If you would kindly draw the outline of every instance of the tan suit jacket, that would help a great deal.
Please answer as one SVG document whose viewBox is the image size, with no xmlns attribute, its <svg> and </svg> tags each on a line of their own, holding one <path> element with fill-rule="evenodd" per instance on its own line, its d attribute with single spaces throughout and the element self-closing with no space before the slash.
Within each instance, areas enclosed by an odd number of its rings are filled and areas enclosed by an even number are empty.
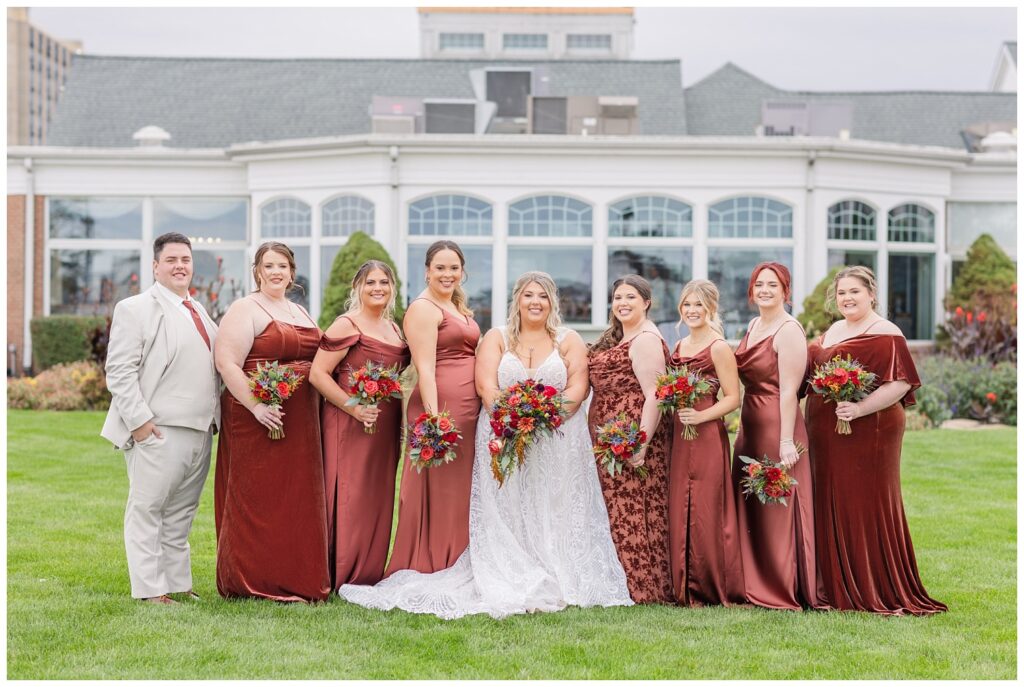
<svg viewBox="0 0 1024 687">
<path fill-rule="evenodd" d="M 125 448 L 131 436 L 131 432 L 156 416 L 150 406 L 158 399 L 175 398 L 180 425 L 202 425 L 205 403 L 200 402 L 189 404 L 188 400 L 195 395 L 192 380 L 187 376 L 165 374 L 178 348 L 178 328 L 168 325 L 170 318 L 182 318 L 157 291 L 155 285 L 144 292 L 121 301 L 115 307 L 107 350 L 106 369 L 107 385 L 112 394 L 112 401 L 101 434 L 118 448 Z M 213 341 L 218 328 L 198 301 L 193 301 Z M 218 398 L 212 420 L 215 425 L 219 423 L 220 409 Z M 204 370 L 196 369 L 197 374 L 204 374 Z"/>
</svg>

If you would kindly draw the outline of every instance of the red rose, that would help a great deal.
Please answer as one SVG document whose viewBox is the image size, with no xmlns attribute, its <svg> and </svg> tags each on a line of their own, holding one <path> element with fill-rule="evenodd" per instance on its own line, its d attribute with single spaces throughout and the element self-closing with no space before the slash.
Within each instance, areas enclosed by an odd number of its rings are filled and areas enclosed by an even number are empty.
<svg viewBox="0 0 1024 687">
<path fill-rule="evenodd" d="M 419 415 L 416 419 L 415 424 L 423 423 L 422 422 L 426 421 L 429 417 L 428 413 L 424 412 Z"/>
<path fill-rule="evenodd" d="M 453 425 L 450 419 L 446 417 L 441 417 L 438 422 L 438 428 L 443 432 L 448 432 L 453 429 Z"/>
<path fill-rule="evenodd" d="M 277 383 L 276 387 L 278 392 L 281 396 L 286 396 L 289 392 L 289 385 L 285 382 L 282 381 Z"/>
<path fill-rule="evenodd" d="M 771 467 L 767 469 L 766 478 L 771 482 L 776 482 L 781 478 L 782 474 L 782 470 L 777 467 Z"/>
<path fill-rule="evenodd" d="M 434 451 L 432 447 L 426 446 L 421 449 L 420 454 L 420 459 L 426 461 L 431 460 L 434 456 Z"/>
<path fill-rule="evenodd" d="M 672 389 L 668 387 L 659 387 L 657 391 L 657 397 L 660 399 L 664 399 L 672 394 Z"/>
<path fill-rule="evenodd" d="M 519 396 L 514 394 L 509 397 L 508 402 L 509 404 L 514 406 L 519 404 L 521 400 Z"/>
<path fill-rule="evenodd" d="M 457 441 L 458 437 L 457 433 L 451 432 L 443 435 L 443 440 L 449 444 L 453 443 Z"/>
<path fill-rule="evenodd" d="M 496 420 L 491 420 L 490 423 L 491 428 L 494 434 L 498 435 L 502 432 L 502 428 L 501 423 Z"/>
<path fill-rule="evenodd" d="M 843 368 L 838 368 L 834 371 L 833 375 L 836 381 L 840 385 L 846 384 L 849 379 L 849 374 L 847 370 Z"/>
<path fill-rule="evenodd" d="M 646 443 L 648 437 L 645 431 L 641 430 L 639 433 L 637 441 L 638 441 L 638 445 Z"/>
<path fill-rule="evenodd" d="M 377 382 L 373 380 L 369 380 L 364 383 L 364 391 L 369 395 L 375 395 L 379 390 L 379 386 Z"/>
<path fill-rule="evenodd" d="M 988 392 L 986 395 L 986 399 L 991 403 L 995 403 L 997 399 L 997 395 L 993 392 Z"/>
<path fill-rule="evenodd" d="M 617 456 L 621 456 L 624 451 L 624 446 L 620 444 L 616 444 L 611 447 L 612 452 Z"/>
<path fill-rule="evenodd" d="M 562 420 L 560 416 L 556 415 L 556 416 L 552 418 L 551 422 L 552 426 L 556 428 L 560 426 L 562 422 Z"/>
<path fill-rule="evenodd" d="M 543 395 L 547 398 L 551 398 L 557 394 L 557 390 L 553 387 L 549 386 L 545 386 L 543 391 Z"/>
</svg>

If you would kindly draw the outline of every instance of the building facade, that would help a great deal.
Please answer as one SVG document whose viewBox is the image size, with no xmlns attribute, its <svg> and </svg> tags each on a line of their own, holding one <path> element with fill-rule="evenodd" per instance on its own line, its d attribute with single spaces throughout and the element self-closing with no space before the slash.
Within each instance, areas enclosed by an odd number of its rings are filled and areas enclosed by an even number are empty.
<svg viewBox="0 0 1024 687">
<path fill-rule="evenodd" d="M 60 98 L 74 55 L 82 50 L 79 42 L 59 40 L 30 24 L 28 8 L 7 8 L 7 139 L 9 145 L 37 145 L 45 143 L 49 121 Z"/>
<path fill-rule="evenodd" d="M 116 301 L 151 284 L 151 239 L 168 230 L 193 236 L 198 294 L 215 313 L 251 288 L 248 267 L 257 246 L 267 239 L 283 240 L 296 250 L 301 291 L 293 295 L 317 317 L 332 259 L 353 231 L 366 231 L 383 244 L 398 264 L 406 301 L 420 292 L 426 246 L 440 237 L 456 240 L 466 252 L 470 301 L 482 328 L 504 322 L 511 284 L 520 272 L 542 268 L 558 282 L 564 320 L 591 338 L 607 325 L 609 284 L 624 273 L 641 273 L 655 285 L 653 319 L 674 340 L 678 290 L 691 277 L 708 277 L 719 285 L 728 337 L 739 338 L 753 313 L 745 296 L 750 270 L 760 260 L 775 259 L 793 268 L 795 310 L 834 264 L 868 264 L 879 275 L 879 309 L 915 341 L 929 342 L 943 315 L 942 299 L 973 237 L 988 231 L 1016 258 L 1016 143 L 1014 94 L 976 93 L 804 93 L 780 91 L 730 64 L 684 92 L 678 61 L 290 60 L 192 60 L 80 57 L 48 146 L 8 148 L 8 252 L 24 256 L 24 271 L 8 273 L 8 336 L 22 365 L 31 364 L 27 321 L 36 314 L 109 312 Z M 472 132 L 432 132 L 428 104 L 454 102 L 471 107 Z M 501 78 L 524 74 L 524 91 L 504 104 L 527 111 L 525 124 L 502 114 L 498 95 L 508 95 Z M 538 104 L 549 114 L 560 101 L 565 111 L 546 120 L 555 134 L 534 130 Z M 411 133 L 373 132 L 388 117 L 405 118 Z M 126 87 L 139 95 L 129 102 L 109 95 Z"/>
</svg>

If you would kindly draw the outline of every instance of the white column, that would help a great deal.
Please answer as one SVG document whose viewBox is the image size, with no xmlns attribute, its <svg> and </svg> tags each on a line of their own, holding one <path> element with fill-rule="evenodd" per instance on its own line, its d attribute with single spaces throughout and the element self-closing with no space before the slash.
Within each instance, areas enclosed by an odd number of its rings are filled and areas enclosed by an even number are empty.
<svg viewBox="0 0 1024 687">
<path fill-rule="evenodd" d="M 492 205 L 492 230 L 493 234 L 492 255 L 492 326 L 499 326 L 507 320 L 508 282 L 508 205 L 506 200 Z"/>
<path fill-rule="evenodd" d="M 692 261 L 692 279 L 708 279 L 708 212 L 706 202 L 694 202 L 692 210 L 693 244 Z"/>
<path fill-rule="evenodd" d="M 593 205 L 593 217 L 592 228 L 594 241 L 592 248 L 592 311 L 591 324 L 595 326 L 606 326 L 608 279 L 608 256 L 607 237 L 608 232 L 607 213 L 607 202 Z"/>
</svg>

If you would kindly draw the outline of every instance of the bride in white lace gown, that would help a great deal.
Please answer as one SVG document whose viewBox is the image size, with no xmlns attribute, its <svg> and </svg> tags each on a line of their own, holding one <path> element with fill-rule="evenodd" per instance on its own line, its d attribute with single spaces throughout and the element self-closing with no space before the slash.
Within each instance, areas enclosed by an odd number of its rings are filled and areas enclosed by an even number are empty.
<svg viewBox="0 0 1024 687">
<path fill-rule="evenodd" d="M 509 326 L 490 330 L 477 353 L 477 384 L 485 404 L 493 401 L 500 390 L 530 377 L 554 387 L 576 402 L 573 414 L 553 437 L 541 438 L 527 449 L 525 462 L 500 487 L 492 474 L 487 444 L 494 436 L 485 416 L 477 424 L 474 468 L 471 491 L 468 547 L 452 567 L 429 574 L 408 570 L 399 571 L 374 586 L 342 585 L 338 594 L 358 605 L 385 610 L 396 608 L 451 619 L 484 612 L 498 619 L 516 613 L 559 610 L 567 606 L 632 606 L 623 570 L 612 542 L 605 503 L 602 496 L 588 432 L 586 408 L 576 408 L 588 392 L 585 346 L 577 333 L 559 326 L 558 301 L 553 280 L 544 272 L 529 272 L 520 277 L 514 288 Z M 535 349 L 541 356 L 548 347 L 552 349 L 534 369 L 528 368 Z"/>
</svg>

